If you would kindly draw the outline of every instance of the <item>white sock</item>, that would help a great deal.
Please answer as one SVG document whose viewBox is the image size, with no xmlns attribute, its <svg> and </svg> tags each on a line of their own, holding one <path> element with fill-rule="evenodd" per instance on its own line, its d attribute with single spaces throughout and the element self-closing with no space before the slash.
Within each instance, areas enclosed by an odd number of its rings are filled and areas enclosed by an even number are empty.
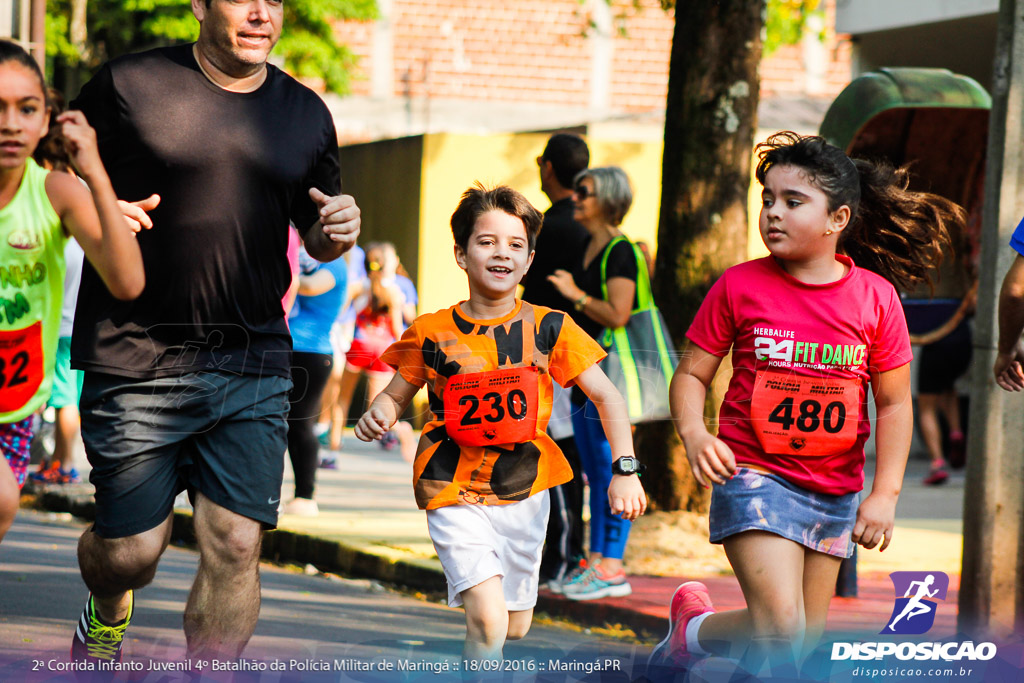
<svg viewBox="0 0 1024 683">
<path fill-rule="evenodd" d="M 714 612 L 707 612 L 692 618 L 687 624 L 685 632 L 685 639 L 687 650 L 690 653 L 699 656 L 706 656 L 711 654 L 700 647 L 698 636 L 699 629 L 704 620 Z"/>
</svg>

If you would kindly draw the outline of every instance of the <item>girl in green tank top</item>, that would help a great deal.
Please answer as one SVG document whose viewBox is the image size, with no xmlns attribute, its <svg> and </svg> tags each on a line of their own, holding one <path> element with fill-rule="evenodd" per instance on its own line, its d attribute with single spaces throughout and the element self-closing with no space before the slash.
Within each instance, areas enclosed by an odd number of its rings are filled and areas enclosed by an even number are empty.
<svg viewBox="0 0 1024 683">
<path fill-rule="evenodd" d="M 0 541 L 13 521 L 27 466 L 33 414 L 45 403 L 51 387 L 63 294 L 65 240 L 73 235 L 102 279 L 116 297 L 129 300 L 138 296 L 145 285 L 141 253 L 99 157 L 95 134 L 80 112 L 67 112 L 51 119 L 43 77 L 35 61 L 20 47 L 8 41 L 0 41 L 0 449 L 5 457 L 0 464 Z M 60 135 L 69 158 L 88 189 L 71 173 L 45 171 L 30 157 L 48 132 Z"/>
</svg>

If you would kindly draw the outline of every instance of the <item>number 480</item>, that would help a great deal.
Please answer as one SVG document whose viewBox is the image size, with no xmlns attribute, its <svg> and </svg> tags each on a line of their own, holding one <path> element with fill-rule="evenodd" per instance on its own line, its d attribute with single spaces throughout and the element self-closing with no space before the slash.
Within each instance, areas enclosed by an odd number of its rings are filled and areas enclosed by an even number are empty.
<svg viewBox="0 0 1024 683">
<path fill-rule="evenodd" d="M 768 421 L 779 424 L 786 431 L 790 430 L 794 423 L 800 432 L 816 432 L 820 426 L 829 434 L 835 434 L 840 432 L 845 424 L 846 418 L 846 408 L 843 403 L 836 401 L 830 403 L 825 406 L 823 415 L 821 403 L 813 399 L 804 400 L 799 405 L 799 414 L 794 418 L 794 401 L 793 397 L 786 397 L 770 412 Z"/>
</svg>

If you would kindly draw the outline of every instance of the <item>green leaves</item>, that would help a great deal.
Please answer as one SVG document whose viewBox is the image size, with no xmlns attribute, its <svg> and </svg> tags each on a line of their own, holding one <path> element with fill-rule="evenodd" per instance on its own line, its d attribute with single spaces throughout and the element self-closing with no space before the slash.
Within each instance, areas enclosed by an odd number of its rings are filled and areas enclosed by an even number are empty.
<svg viewBox="0 0 1024 683">
<path fill-rule="evenodd" d="M 804 32 L 808 17 L 822 13 L 820 0 L 767 0 L 767 8 L 765 30 L 764 54 L 768 55 L 780 46 L 799 43 Z"/>
<path fill-rule="evenodd" d="M 107 60 L 120 55 L 159 46 L 194 41 L 198 35 L 199 26 L 192 14 L 190 0 L 47 0 L 46 44 L 50 79 L 60 73 L 65 85 L 86 79 Z M 298 77 L 322 80 L 328 90 L 339 93 L 347 93 L 350 73 L 357 62 L 353 53 L 334 39 L 333 22 L 347 20 L 370 21 L 378 16 L 376 0 L 286 0 L 283 36 L 273 54 L 284 60 L 285 69 Z M 76 25 L 74 16 L 84 17 Z M 77 44 L 72 35 L 82 36 Z M 79 78 L 71 77 L 68 72 L 75 72 Z"/>
</svg>

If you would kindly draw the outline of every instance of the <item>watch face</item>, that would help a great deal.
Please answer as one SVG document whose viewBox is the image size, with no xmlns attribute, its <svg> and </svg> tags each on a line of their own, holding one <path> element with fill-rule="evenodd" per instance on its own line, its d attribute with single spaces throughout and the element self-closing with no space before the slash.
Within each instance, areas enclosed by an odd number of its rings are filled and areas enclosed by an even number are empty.
<svg viewBox="0 0 1024 683">
<path fill-rule="evenodd" d="M 623 457 L 618 460 L 619 468 L 623 473 L 629 474 L 634 473 L 637 469 L 637 462 L 635 458 L 631 457 Z"/>
</svg>

